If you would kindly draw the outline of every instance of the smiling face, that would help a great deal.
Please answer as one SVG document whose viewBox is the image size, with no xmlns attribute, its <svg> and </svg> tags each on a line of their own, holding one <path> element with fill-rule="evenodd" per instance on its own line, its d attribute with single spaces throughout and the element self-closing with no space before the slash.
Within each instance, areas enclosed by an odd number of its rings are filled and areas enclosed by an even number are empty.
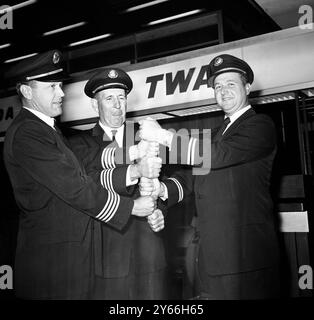
<svg viewBox="0 0 314 320">
<path fill-rule="evenodd" d="M 248 95 L 250 91 L 250 84 L 248 83 L 244 84 L 240 74 L 236 72 L 226 72 L 217 76 L 214 81 L 214 85 L 215 97 L 218 105 L 223 109 L 224 113 L 228 116 L 232 115 L 236 112 L 248 105 Z"/>
<path fill-rule="evenodd" d="M 62 114 L 62 102 L 64 95 L 62 88 L 62 82 L 49 82 L 33 81 L 28 85 L 22 85 L 20 90 L 26 102 L 26 106 L 41 112 L 46 115 L 50 117 L 56 117 Z"/>
<path fill-rule="evenodd" d="M 96 94 L 95 99 L 93 99 L 93 105 L 95 110 L 99 115 L 101 123 L 109 127 L 114 128 L 118 128 L 125 122 L 126 116 L 127 102 L 127 98 L 125 90 L 120 88 L 112 88 L 106 89 L 101 91 Z"/>
</svg>

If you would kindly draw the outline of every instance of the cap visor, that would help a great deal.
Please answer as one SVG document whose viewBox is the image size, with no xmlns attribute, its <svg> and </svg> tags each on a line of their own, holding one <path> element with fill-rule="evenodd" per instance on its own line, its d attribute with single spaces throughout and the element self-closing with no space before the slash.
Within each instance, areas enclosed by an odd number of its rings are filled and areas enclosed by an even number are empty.
<svg viewBox="0 0 314 320">
<path fill-rule="evenodd" d="M 49 75 L 44 77 L 33 79 L 33 80 L 45 82 L 55 82 L 53 81 L 60 82 L 70 79 L 70 76 L 65 72 L 63 71 L 61 72 Z"/>
</svg>

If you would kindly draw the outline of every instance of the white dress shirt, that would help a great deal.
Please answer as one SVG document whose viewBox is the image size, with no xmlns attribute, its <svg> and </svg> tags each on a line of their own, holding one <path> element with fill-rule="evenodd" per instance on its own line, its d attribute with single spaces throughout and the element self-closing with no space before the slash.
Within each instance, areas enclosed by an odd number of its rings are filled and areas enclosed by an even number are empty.
<svg viewBox="0 0 314 320">
<path fill-rule="evenodd" d="M 117 131 L 115 135 L 115 139 L 119 147 L 121 148 L 123 145 L 124 127 L 125 127 L 124 124 L 118 128 L 111 128 L 103 124 L 99 121 L 99 124 L 100 126 L 104 131 L 108 137 L 112 140 L 112 130 L 117 130 Z"/>
</svg>

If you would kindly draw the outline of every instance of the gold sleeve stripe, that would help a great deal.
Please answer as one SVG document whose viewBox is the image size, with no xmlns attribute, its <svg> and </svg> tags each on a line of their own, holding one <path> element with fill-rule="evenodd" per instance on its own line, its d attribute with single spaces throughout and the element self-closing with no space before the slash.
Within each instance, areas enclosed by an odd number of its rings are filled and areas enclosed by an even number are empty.
<svg viewBox="0 0 314 320">
<path fill-rule="evenodd" d="M 96 216 L 96 218 L 102 221 L 107 222 L 111 220 L 116 212 L 119 206 L 120 202 L 120 196 L 114 191 L 113 186 L 112 180 L 113 168 L 109 169 L 103 170 L 100 176 L 102 186 L 108 191 L 108 198 L 106 203 L 104 207 L 100 213 Z"/>
</svg>

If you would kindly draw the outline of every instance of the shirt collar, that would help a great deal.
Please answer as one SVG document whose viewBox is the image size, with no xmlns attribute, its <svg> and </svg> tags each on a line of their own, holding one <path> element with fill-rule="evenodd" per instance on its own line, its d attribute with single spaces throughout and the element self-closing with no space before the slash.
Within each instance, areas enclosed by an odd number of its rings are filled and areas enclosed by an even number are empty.
<svg viewBox="0 0 314 320">
<path fill-rule="evenodd" d="M 118 143 L 119 147 L 122 147 L 123 143 L 124 128 L 124 124 L 118 128 L 112 128 L 108 126 L 105 125 L 99 121 L 99 125 L 104 131 L 108 137 L 109 138 L 112 140 L 112 130 L 117 130 L 115 137 L 116 142 Z"/>
<path fill-rule="evenodd" d="M 227 126 L 223 132 L 223 135 L 231 125 L 233 123 L 242 115 L 251 108 L 251 105 L 249 105 L 239 110 L 232 115 L 230 117 L 229 115 L 230 122 Z M 226 115 L 224 116 L 225 120 L 228 116 Z"/>
<path fill-rule="evenodd" d="M 55 119 L 46 115 L 43 113 L 37 110 L 36 110 L 26 107 L 23 106 L 23 108 L 29 111 L 39 118 L 55 130 L 54 126 L 55 122 Z"/>
<path fill-rule="evenodd" d="M 235 112 L 233 115 L 229 116 L 230 120 L 230 121 L 229 125 L 234 122 L 242 115 L 248 110 L 251 108 L 251 105 L 249 105 Z M 227 118 L 227 116 L 224 117 Z"/>
</svg>

